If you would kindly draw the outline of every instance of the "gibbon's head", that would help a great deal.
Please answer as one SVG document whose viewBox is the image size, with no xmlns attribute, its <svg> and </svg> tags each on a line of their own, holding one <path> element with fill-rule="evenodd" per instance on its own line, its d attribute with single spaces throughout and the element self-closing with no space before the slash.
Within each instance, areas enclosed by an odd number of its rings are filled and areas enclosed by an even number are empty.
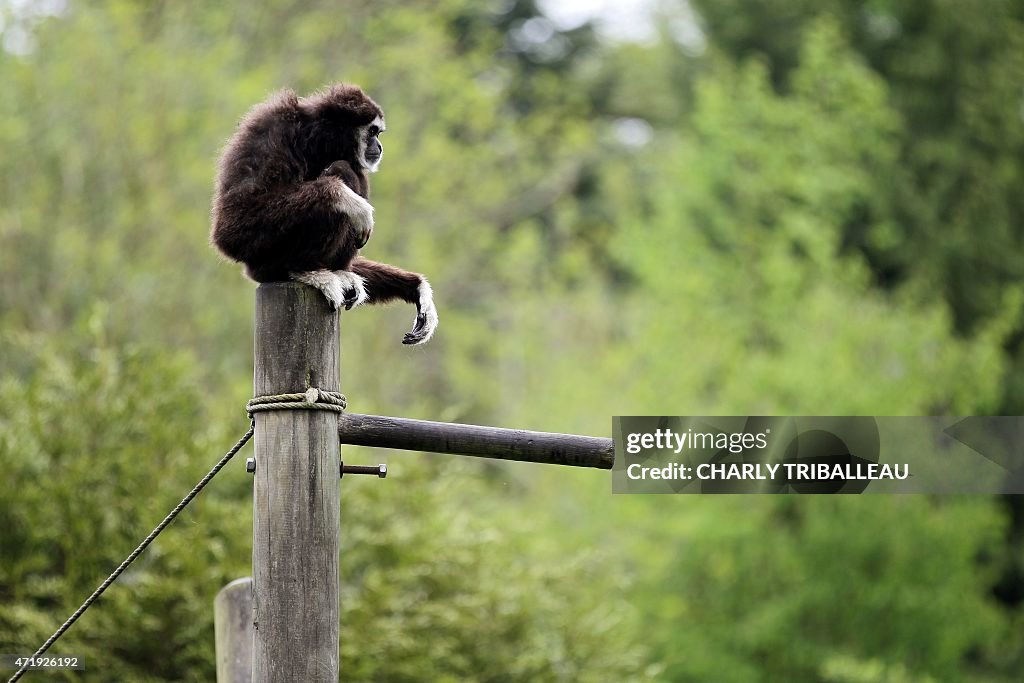
<svg viewBox="0 0 1024 683">
<path fill-rule="evenodd" d="M 302 104 L 316 122 L 318 130 L 326 139 L 320 142 L 333 149 L 336 158 L 345 158 L 365 171 L 372 173 L 378 171 L 383 154 L 383 148 L 378 138 L 386 128 L 383 110 L 356 85 L 337 84 L 303 99 Z"/>
</svg>

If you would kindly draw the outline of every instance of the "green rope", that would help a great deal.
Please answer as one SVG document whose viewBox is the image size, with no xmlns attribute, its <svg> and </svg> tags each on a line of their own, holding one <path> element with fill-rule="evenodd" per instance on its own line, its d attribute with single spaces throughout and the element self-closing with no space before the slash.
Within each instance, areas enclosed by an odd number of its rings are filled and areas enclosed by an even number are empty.
<svg viewBox="0 0 1024 683">
<path fill-rule="evenodd" d="M 260 396 L 252 399 L 248 402 L 246 407 L 250 417 L 257 412 L 277 410 L 323 410 L 343 413 L 347 405 L 347 398 L 342 393 L 326 391 L 315 388 L 310 388 L 304 393 L 292 393 Z"/>
<path fill-rule="evenodd" d="M 306 392 L 259 396 L 247 402 L 246 409 L 250 418 L 250 428 L 239 440 L 147 536 L 114 571 L 31 657 L 39 658 L 53 645 L 173 520 L 245 444 L 253 437 L 255 429 L 254 414 L 258 412 L 281 410 L 323 410 L 342 413 L 347 405 L 347 398 L 341 393 L 310 388 Z M 7 682 L 16 683 L 28 669 L 28 664 L 24 664 Z"/>
</svg>

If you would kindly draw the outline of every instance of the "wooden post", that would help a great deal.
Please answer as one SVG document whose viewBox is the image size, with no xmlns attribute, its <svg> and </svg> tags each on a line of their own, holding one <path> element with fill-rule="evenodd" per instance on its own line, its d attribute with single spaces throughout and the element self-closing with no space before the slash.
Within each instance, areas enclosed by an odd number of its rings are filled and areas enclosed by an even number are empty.
<svg viewBox="0 0 1024 683">
<path fill-rule="evenodd" d="M 337 413 L 311 410 L 283 410 L 256 413 L 255 454 L 253 573 L 254 627 L 252 679 L 254 683 L 337 682 L 339 678 L 339 516 L 340 510 L 338 424 Z M 319 291 L 307 286 L 292 282 L 261 284 L 256 292 L 254 395 L 302 392 L 311 387 L 339 392 L 339 317 Z"/>
<path fill-rule="evenodd" d="M 218 593 L 214 602 L 215 624 L 216 680 L 219 683 L 252 683 L 252 649 L 253 629 L 252 606 L 252 577 L 246 577 L 231 582 Z"/>
</svg>

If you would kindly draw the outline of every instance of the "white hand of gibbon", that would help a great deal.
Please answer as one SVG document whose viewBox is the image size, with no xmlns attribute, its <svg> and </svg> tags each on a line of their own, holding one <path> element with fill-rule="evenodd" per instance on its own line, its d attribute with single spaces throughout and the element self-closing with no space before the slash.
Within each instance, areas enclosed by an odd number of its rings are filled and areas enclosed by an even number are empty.
<svg viewBox="0 0 1024 683">
<path fill-rule="evenodd" d="M 353 229 L 356 233 L 358 249 L 365 246 L 373 232 L 374 226 L 374 207 L 365 199 L 350 188 L 339 178 L 334 181 L 338 187 L 338 199 L 335 205 L 336 210 L 349 216 Z"/>
</svg>

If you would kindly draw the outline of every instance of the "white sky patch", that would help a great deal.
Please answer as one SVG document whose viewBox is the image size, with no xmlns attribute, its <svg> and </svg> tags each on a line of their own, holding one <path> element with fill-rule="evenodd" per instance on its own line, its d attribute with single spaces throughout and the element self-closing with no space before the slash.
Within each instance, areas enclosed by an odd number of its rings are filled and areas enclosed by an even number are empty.
<svg viewBox="0 0 1024 683">
<path fill-rule="evenodd" d="M 32 52 L 35 46 L 32 33 L 35 24 L 46 17 L 57 16 L 65 12 L 67 8 L 67 0 L 0 0 L 0 43 L 6 52 L 16 55 L 26 55 Z"/>
<path fill-rule="evenodd" d="M 672 38 L 691 54 L 699 54 L 705 50 L 706 39 L 700 27 L 698 16 L 686 0 L 539 0 L 538 6 L 559 30 L 570 30 L 592 20 L 600 33 L 610 39 L 626 42 L 649 43 L 656 41 L 664 28 Z"/>
<path fill-rule="evenodd" d="M 654 14 L 657 4 L 656 0 L 540 0 L 538 5 L 542 12 L 547 16 L 562 30 L 569 30 L 580 26 L 589 20 L 594 20 L 601 32 L 617 39 L 633 42 L 647 42 L 656 39 L 657 32 Z"/>
<path fill-rule="evenodd" d="M 521 50 L 525 50 L 542 59 L 553 61 L 565 55 L 570 47 L 567 40 L 557 32 L 557 27 L 551 19 L 545 16 L 537 16 L 526 20 L 511 28 L 509 36 L 513 44 Z"/>
<path fill-rule="evenodd" d="M 615 120 L 612 125 L 613 134 L 620 143 L 628 147 L 635 148 L 639 148 L 648 144 L 653 138 L 654 132 L 652 126 L 644 119 L 632 117 L 623 117 Z"/>
</svg>

